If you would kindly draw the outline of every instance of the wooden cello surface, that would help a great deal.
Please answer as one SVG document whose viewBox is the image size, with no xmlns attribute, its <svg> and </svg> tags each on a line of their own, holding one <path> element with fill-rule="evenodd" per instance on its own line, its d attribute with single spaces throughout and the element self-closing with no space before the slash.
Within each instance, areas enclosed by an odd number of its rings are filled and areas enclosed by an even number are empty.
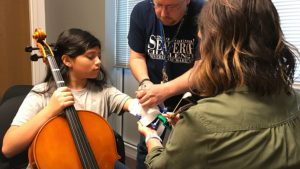
<svg viewBox="0 0 300 169">
<path fill-rule="evenodd" d="M 39 132 L 31 146 L 28 153 L 29 155 L 29 162 L 34 168 L 49 169 L 61 168 L 62 169 L 81 169 L 82 167 L 72 136 L 72 135 L 67 122 L 64 116 L 58 116 L 48 121 L 42 128 Z M 84 111 L 78 111 L 78 114 L 86 135 L 91 146 L 99 167 L 101 168 L 108 169 L 113 169 L 115 162 L 119 157 L 116 150 L 116 145 L 114 137 L 114 133 L 107 123 L 105 119 L 98 115 L 92 112 Z"/>
<path fill-rule="evenodd" d="M 105 119 L 95 113 L 88 111 L 76 111 L 74 106 L 65 107 L 64 113 L 51 119 L 43 125 L 37 134 L 28 151 L 29 165 L 30 163 L 31 168 L 48 169 L 109 169 L 113 169 L 116 161 L 120 158 L 118 155 L 113 131 Z M 37 46 L 41 53 L 45 63 L 48 63 L 51 69 L 53 76 L 58 87 L 63 87 L 65 84 L 57 65 L 52 51 L 49 45 L 43 40 L 46 38 L 46 34 L 39 29 L 35 29 L 34 36 L 37 42 Z"/>
</svg>

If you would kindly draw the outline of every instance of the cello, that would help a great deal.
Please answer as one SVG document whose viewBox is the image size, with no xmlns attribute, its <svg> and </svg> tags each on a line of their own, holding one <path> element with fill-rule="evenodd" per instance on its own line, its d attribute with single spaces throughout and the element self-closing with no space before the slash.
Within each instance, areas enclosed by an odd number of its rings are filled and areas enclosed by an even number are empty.
<svg viewBox="0 0 300 169">
<path fill-rule="evenodd" d="M 41 128 L 35 137 L 29 148 L 28 152 L 29 164 L 31 168 L 48 169 L 62 168 L 65 169 L 100 169 L 98 168 L 107 169 L 113 169 L 116 161 L 120 158 L 117 153 L 116 144 L 113 132 L 107 121 L 98 114 L 88 111 L 76 111 L 73 105 L 66 108 L 63 113 L 47 121 Z M 45 42 L 46 34 L 41 29 L 37 28 L 32 36 L 35 39 L 37 48 L 41 54 L 44 62 L 48 63 L 50 67 L 57 86 L 62 88 L 65 84 L 55 60 L 53 52 L 50 46 Z"/>
</svg>

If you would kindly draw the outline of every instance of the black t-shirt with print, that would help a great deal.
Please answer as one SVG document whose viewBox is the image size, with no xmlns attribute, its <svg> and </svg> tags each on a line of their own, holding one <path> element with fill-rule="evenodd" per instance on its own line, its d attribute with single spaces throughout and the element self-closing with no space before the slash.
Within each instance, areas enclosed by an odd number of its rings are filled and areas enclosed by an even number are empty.
<svg viewBox="0 0 300 169">
<path fill-rule="evenodd" d="M 186 14 L 180 27 L 180 22 L 173 26 L 163 26 L 164 28 L 165 37 L 162 36 L 160 22 L 156 16 L 154 10 L 151 0 L 144 0 L 136 5 L 131 13 L 129 33 L 128 36 L 128 41 L 130 48 L 136 52 L 145 54 L 146 58 L 147 68 L 149 76 L 152 82 L 156 84 L 160 83 L 162 80 L 162 70 L 165 59 L 167 59 L 167 69 L 168 79 L 171 80 L 183 74 L 193 66 L 195 59 L 200 58 L 196 54 L 198 39 L 197 34 L 198 30 L 197 25 L 197 17 L 204 3 L 204 0 L 191 0 Z M 171 109 L 175 107 L 182 95 L 178 95 L 166 100 L 165 105 Z M 163 39 L 165 39 L 169 52 L 169 53 L 163 50 Z M 179 27 L 179 31 L 172 44 L 171 42 Z"/>
</svg>

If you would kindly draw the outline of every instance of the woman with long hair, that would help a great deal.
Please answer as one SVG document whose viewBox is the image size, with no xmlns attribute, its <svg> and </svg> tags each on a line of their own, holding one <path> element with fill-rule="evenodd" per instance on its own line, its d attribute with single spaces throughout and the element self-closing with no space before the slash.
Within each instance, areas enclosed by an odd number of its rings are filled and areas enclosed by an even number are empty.
<svg viewBox="0 0 300 169">
<path fill-rule="evenodd" d="M 204 168 L 217 169 L 221 168 L 264 169 L 300 168 L 300 115 L 299 104 L 300 96 L 292 87 L 296 63 L 296 57 L 300 53 L 285 40 L 280 25 L 279 15 L 271 0 L 208 0 L 202 10 L 198 20 L 199 32 L 201 61 L 193 69 L 190 80 L 198 94 L 204 97 L 197 104 L 181 114 L 165 147 L 161 145 L 155 131 L 139 124 L 139 131 L 146 137 L 149 154 L 146 159 L 149 168 L 175 169 L 190 168 Z"/>
</svg>

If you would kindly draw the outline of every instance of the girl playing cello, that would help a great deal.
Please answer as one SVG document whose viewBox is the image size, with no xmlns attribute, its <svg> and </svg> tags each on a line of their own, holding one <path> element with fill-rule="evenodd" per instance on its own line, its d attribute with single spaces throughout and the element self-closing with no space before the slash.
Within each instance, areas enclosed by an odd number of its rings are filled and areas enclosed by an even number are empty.
<svg viewBox="0 0 300 169">
<path fill-rule="evenodd" d="M 3 154 L 7 157 L 11 157 L 19 153 L 27 148 L 33 140 L 42 126 L 50 119 L 62 113 L 66 107 L 74 105 L 76 110 L 88 110 L 100 115 L 106 119 L 112 113 L 120 114 L 128 109 L 133 100 L 128 96 L 107 83 L 106 73 L 101 65 L 101 45 L 99 40 L 88 32 L 78 29 L 70 29 L 60 33 L 54 50 L 56 63 L 59 68 L 66 86 L 57 88 L 49 66 L 46 77 L 43 83 L 34 86 L 31 92 L 27 95 L 15 117 L 9 129 L 5 135 L 2 148 Z M 116 166 L 120 166 L 120 162 L 116 162 Z"/>
</svg>

